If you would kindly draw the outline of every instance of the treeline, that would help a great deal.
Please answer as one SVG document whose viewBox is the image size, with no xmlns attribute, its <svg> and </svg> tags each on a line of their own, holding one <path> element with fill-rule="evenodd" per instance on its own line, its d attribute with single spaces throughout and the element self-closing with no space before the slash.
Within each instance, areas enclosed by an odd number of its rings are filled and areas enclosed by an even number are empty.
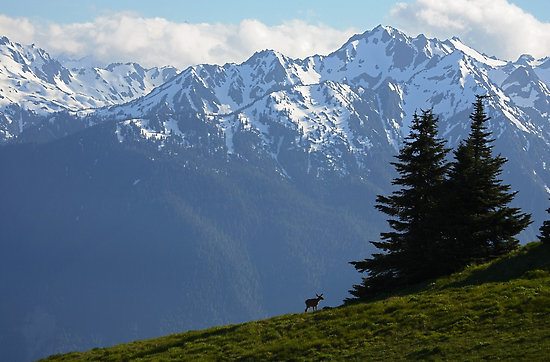
<svg viewBox="0 0 550 362">
<path fill-rule="evenodd" d="M 367 272 L 367 276 L 349 292 L 354 296 L 347 301 L 368 298 L 380 293 L 457 271 L 470 264 L 487 261 L 507 253 L 516 248 L 520 241 L 515 237 L 531 223 L 531 215 L 509 205 L 516 194 L 499 178 L 506 158 L 492 155 L 492 138 L 486 124 L 489 119 L 484 111 L 483 96 L 477 96 L 473 112 L 470 116 L 471 124 L 469 136 L 453 151 L 453 160 L 448 162 L 448 154 L 452 151 L 447 148 L 444 140 L 438 137 L 437 117 L 429 110 L 414 115 L 410 133 L 393 165 L 399 175 L 391 183 L 399 188 L 388 196 L 378 195 L 375 208 L 388 216 L 389 231 L 380 233 L 380 240 L 370 242 L 381 251 L 364 260 L 350 262 L 360 272 Z M 541 228 L 540 240 L 550 243 L 550 221 L 546 221 Z"/>
</svg>

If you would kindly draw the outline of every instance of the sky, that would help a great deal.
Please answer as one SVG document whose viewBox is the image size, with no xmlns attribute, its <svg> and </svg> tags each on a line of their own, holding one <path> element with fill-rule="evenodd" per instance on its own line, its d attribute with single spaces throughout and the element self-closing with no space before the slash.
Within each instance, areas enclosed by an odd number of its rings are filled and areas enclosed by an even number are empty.
<svg viewBox="0 0 550 362">
<path fill-rule="evenodd" d="M 550 56 L 550 0 L 414 0 L 402 1 L 364 0 L 282 0 L 274 1 L 252 0 L 151 1 L 127 0 L 0 0 L 0 34 L 23 44 L 35 44 L 47 50 L 51 55 L 76 59 L 88 57 L 101 63 L 136 61 L 146 66 L 172 65 L 180 68 L 199 63 L 211 63 L 242 62 L 258 50 L 275 49 L 290 57 L 301 58 L 315 54 L 327 54 L 337 49 L 351 36 L 371 29 L 380 24 L 392 26 L 413 37 L 420 33 L 442 39 L 458 36 L 463 42 L 484 53 L 506 60 L 515 60 L 520 54 L 531 54 L 537 58 Z"/>
</svg>

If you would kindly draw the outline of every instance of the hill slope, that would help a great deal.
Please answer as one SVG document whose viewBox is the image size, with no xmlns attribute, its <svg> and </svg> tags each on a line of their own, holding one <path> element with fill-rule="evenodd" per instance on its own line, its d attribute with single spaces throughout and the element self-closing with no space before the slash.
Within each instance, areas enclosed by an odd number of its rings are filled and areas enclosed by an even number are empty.
<svg viewBox="0 0 550 362">
<path fill-rule="evenodd" d="M 550 245 L 530 244 L 514 254 L 489 264 L 470 268 L 463 272 L 416 288 L 378 301 L 325 310 L 316 313 L 287 315 L 266 320 L 185 333 L 80 353 L 52 356 L 48 360 L 169 360 L 225 359 L 264 360 L 314 359 L 341 360 L 358 359 L 367 360 L 428 359 L 467 360 L 487 358 L 521 360 L 541 360 L 550 353 Z"/>
</svg>

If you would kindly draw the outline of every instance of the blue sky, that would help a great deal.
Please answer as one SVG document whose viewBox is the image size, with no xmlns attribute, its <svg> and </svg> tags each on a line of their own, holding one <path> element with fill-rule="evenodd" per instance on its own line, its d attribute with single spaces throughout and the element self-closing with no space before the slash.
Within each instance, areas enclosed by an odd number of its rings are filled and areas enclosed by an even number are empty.
<svg viewBox="0 0 550 362">
<path fill-rule="evenodd" d="M 466 44 L 481 52 L 506 60 L 513 60 L 525 53 L 541 58 L 550 55 L 550 0 L 410 0 L 394 1 L 372 0 L 283 0 L 273 1 L 251 0 L 216 0 L 186 1 L 164 0 L 148 1 L 128 0 L 0 0 L 0 34 L 23 44 L 35 43 L 54 56 L 76 59 L 87 57 L 98 65 L 118 61 L 136 61 L 146 66 L 173 65 L 180 68 L 199 63 L 242 62 L 258 50 L 273 49 L 291 57 L 300 58 L 315 54 L 327 54 L 337 49 L 353 34 L 369 30 L 379 24 L 393 26 L 411 36 L 421 34 L 442 39 L 458 36 Z"/>
<path fill-rule="evenodd" d="M 26 0 L 18 1 L 2 0 L 0 13 L 11 16 L 26 17 L 63 23 L 90 21 L 95 17 L 114 12 L 131 11 L 146 17 L 161 17 L 178 22 L 207 22 L 236 23 L 248 18 L 257 19 L 269 25 L 274 25 L 290 19 L 302 19 L 311 22 L 320 22 L 341 29 L 350 27 L 366 29 L 387 21 L 389 10 L 399 1 L 367 0 L 337 1 L 331 0 L 280 0 L 274 1 L 252 0 L 237 0 L 233 1 L 221 0 L 182 1 L 166 0 L 145 1 L 131 0 Z M 541 21 L 550 22 L 550 0 L 514 0 L 510 2 L 532 14 Z M 400 0 L 406 3 L 412 2 Z"/>
<path fill-rule="evenodd" d="M 32 17 L 36 19 L 44 19 L 62 23 L 86 21 L 109 12 L 133 11 L 143 16 L 152 17 L 160 17 L 179 22 L 207 22 L 236 23 L 243 19 L 252 18 L 260 20 L 270 26 L 284 21 L 298 18 L 314 22 L 321 22 L 340 28 L 352 26 L 357 27 L 368 26 L 382 22 L 394 2 L 372 0 L 339 2 L 324 0 L 317 1 L 291 0 L 266 1 L 258 0 L 241 0 L 237 1 L 215 0 L 187 1 L 158 0 L 154 1 L 110 0 L 52 0 L 48 1 L 40 0 L 27 0 L 23 1 L 6 1 L 2 6 L 2 12 L 8 15 Z"/>
</svg>

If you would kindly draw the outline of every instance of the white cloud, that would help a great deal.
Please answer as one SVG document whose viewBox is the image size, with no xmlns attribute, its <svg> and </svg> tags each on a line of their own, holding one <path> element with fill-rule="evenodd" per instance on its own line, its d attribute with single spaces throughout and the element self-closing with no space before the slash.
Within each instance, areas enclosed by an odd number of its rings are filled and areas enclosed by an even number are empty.
<svg viewBox="0 0 550 362">
<path fill-rule="evenodd" d="M 33 25 L 28 19 L 24 18 L 11 18 L 4 15 L 0 14 L 0 36 L 7 36 L 11 40 L 16 39 L 21 42 L 26 43 L 30 43 L 34 42 L 35 28 Z"/>
<path fill-rule="evenodd" d="M 338 30 L 321 24 L 313 25 L 300 20 L 295 20 L 272 26 L 268 26 L 257 20 L 243 20 L 239 24 L 177 23 L 161 18 L 146 18 L 130 13 L 118 13 L 96 18 L 92 22 L 66 24 L 36 23 L 24 18 L 10 18 L 0 14 L 0 34 L 4 34 L 13 40 L 26 44 L 33 42 L 42 47 L 53 55 L 63 55 L 78 58 L 90 55 L 103 62 L 126 61 L 135 61 L 147 66 L 165 65 L 170 64 L 181 68 L 198 63 L 214 63 L 219 64 L 244 61 L 256 51 L 266 49 L 275 49 L 290 57 L 304 57 L 314 54 L 326 54 L 338 48 L 354 33 L 354 29 Z"/>
<path fill-rule="evenodd" d="M 412 35 L 420 33 L 441 38 L 448 38 L 454 36 L 459 36 L 463 42 L 482 52 L 508 60 L 514 60 L 520 55 L 526 53 L 538 57 L 550 56 L 550 23 L 541 22 L 532 15 L 506 0 L 417 0 L 411 3 L 398 3 L 392 8 L 389 19 L 394 23 L 396 27 Z"/>
<path fill-rule="evenodd" d="M 339 30 L 323 24 L 311 24 L 301 20 L 294 20 L 271 26 L 254 19 L 244 20 L 237 24 L 207 23 L 179 23 L 160 18 L 146 18 L 133 13 L 114 13 L 96 18 L 89 22 L 63 24 L 39 22 L 25 18 L 14 18 L 0 14 L 0 34 L 24 44 L 35 43 L 55 56 L 65 55 L 74 58 L 90 56 L 104 63 L 136 61 L 146 66 L 165 65 L 169 64 L 182 68 L 192 64 L 238 62 L 244 61 L 256 51 L 264 49 L 274 49 L 292 57 L 304 57 L 314 54 L 326 54 L 338 48 L 354 33 L 361 32 L 367 29 L 353 29 Z M 506 59 L 514 59 L 523 53 L 529 53 L 537 57 L 550 56 L 550 23 L 542 22 L 506 0 L 415 0 L 407 3 L 397 3 L 391 10 L 388 23 L 412 35 L 420 33 L 441 38 L 447 38 L 457 35 L 467 44 L 489 55 L 494 55 Z"/>
</svg>

